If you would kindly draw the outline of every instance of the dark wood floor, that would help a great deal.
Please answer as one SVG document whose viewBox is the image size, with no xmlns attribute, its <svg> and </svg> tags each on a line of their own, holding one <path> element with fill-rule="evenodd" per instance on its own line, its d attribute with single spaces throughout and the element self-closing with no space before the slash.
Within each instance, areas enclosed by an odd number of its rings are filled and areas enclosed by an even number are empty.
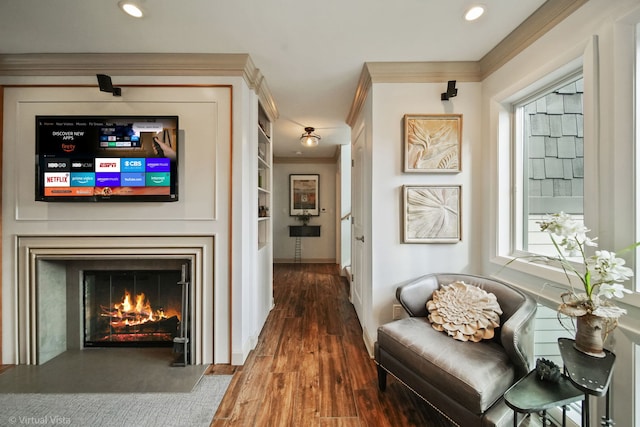
<svg viewBox="0 0 640 427">
<path fill-rule="evenodd" d="M 231 426 L 376 426 L 395 426 L 450 427 L 450 423 L 440 417 L 434 410 L 399 383 L 390 378 L 385 393 L 378 391 L 375 364 L 366 351 L 362 337 L 362 331 L 354 310 L 348 299 L 348 285 L 346 279 L 339 276 L 338 268 L 332 264 L 276 264 L 274 268 L 274 292 L 275 306 L 268 318 L 255 349 L 250 355 L 244 366 L 237 369 L 230 386 L 211 424 L 212 427 Z"/>
</svg>

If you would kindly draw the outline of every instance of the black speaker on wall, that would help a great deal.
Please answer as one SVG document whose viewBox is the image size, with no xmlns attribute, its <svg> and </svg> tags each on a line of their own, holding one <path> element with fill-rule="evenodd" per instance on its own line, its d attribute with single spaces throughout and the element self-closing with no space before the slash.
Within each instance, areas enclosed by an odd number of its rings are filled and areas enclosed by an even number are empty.
<svg viewBox="0 0 640 427">
<path fill-rule="evenodd" d="M 121 96 L 121 88 L 113 86 L 111 76 L 104 74 L 96 74 L 97 77 L 100 91 L 112 93 L 114 97 L 115 96 Z"/>
<path fill-rule="evenodd" d="M 447 88 L 446 92 L 442 93 L 441 96 L 441 100 L 448 100 L 453 97 L 457 96 L 458 90 L 455 86 L 456 86 L 456 80 L 450 80 L 452 81 L 448 81 Z"/>
</svg>

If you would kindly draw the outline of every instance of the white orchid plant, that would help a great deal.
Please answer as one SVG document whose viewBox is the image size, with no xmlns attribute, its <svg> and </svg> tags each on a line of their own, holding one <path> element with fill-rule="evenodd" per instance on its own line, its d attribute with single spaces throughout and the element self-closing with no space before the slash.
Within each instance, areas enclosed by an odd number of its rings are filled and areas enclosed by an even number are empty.
<svg viewBox="0 0 640 427">
<path fill-rule="evenodd" d="M 597 247 L 596 238 L 592 239 L 587 236 L 589 230 L 583 224 L 564 212 L 548 215 L 540 225 L 540 229 L 549 233 L 552 242 L 558 254 L 556 257 L 544 257 L 559 262 L 573 291 L 562 294 L 562 304 L 558 307 L 559 312 L 572 317 L 582 316 L 588 314 L 611 319 L 617 319 L 627 311 L 615 305 L 610 299 L 617 298 L 623 298 L 625 293 L 632 293 L 622 284 L 633 276 L 633 270 L 625 266 L 625 260 L 616 256 L 616 253 L 604 250 L 598 250 L 591 256 L 586 257 L 586 246 Z M 584 271 L 578 271 L 570 261 L 569 257 L 582 257 L 585 266 Z M 575 274 L 582 282 L 583 291 L 576 292 L 572 282 L 570 273 Z M 628 250 L 638 246 L 639 242 L 624 250 Z"/>
</svg>

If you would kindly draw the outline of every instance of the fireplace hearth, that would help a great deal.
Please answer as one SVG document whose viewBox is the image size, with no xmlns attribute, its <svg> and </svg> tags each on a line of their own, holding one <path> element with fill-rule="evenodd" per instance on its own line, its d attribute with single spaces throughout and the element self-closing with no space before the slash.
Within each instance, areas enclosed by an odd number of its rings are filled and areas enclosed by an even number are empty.
<svg viewBox="0 0 640 427">
<path fill-rule="evenodd" d="M 174 339 L 180 335 L 182 318 L 182 303 L 181 270 L 86 270 L 84 274 L 83 282 L 84 306 L 84 347 L 169 347 L 173 345 Z"/>
</svg>

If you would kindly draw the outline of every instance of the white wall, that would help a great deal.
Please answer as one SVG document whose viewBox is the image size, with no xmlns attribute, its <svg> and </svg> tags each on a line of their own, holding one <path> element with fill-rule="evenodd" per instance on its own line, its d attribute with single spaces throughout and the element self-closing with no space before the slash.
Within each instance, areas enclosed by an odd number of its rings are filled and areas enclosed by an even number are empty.
<svg viewBox="0 0 640 427">
<path fill-rule="evenodd" d="M 340 157 L 338 166 L 339 170 L 337 176 L 337 185 L 339 197 L 337 201 L 339 208 L 339 215 L 336 216 L 339 223 L 339 238 L 337 242 L 337 248 L 339 248 L 339 263 L 341 271 L 346 267 L 351 265 L 351 220 L 350 216 L 351 212 L 351 145 L 344 145 L 340 147 Z"/>
<path fill-rule="evenodd" d="M 395 300 L 395 290 L 398 285 L 422 275 L 437 272 L 477 272 L 477 265 L 472 265 L 480 248 L 479 243 L 476 212 L 482 212 L 483 190 L 480 178 L 485 171 L 481 164 L 480 115 L 481 85 L 477 83 L 458 83 L 458 96 L 450 101 L 440 101 L 440 94 L 447 85 L 443 83 L 432 83 L 374 84 L 369 95 L 372 105 L 369 119 L 372 126 L 371 135 L 366 137 L 371 153 L 371 230 L 364 235 L 370 234 L 370 255 L 371 278 L 363 284 L 365 306 L 370 300 L 370 312 L 366 306 L 362 321 L 367 345 L 372 348 L 378 326 L 392 320 L 392 307 Z M 408 174 L 403 172 L 403 115 L 408 114 L 446 114 L 463 114 L 462 147 L 462 172 L 455 174 Z M 462 211 L 462 240 L 454 244 L 402 244 L 402 185 L 461 185 Z"/>
<path fill-rule="evenodd" d="M 634 88 L 635 26 L 640 20 L 640 8 L 637 0 L 591 0 L 548 33 L 484 81 L 481 107 L 483 126 L 483 164 L 487 165 L 487 174 L 482 177 L 486 198 L 477 222 L 473 226 L 481 231 L 483 272 L 509 281 L 533 294 L 543 304 L 555 308 L 559 302 L 560 291 L 549 283 L 566 283 L 561 274 L 555 275 L 547 269 L 514 263 L 508 268 L 501 268 L 509 259 L 509 225 L 512 190 L 510 184 L 509 103 L 536 85 L 542 79 L 559 75 L 582 63 L 585 77 L 585 220 L 602 249 L 617 250 L 638 240 L 636 222 L 638 201 L 634 175 L 636 154 L 634 135 Z M 640 295 L 626 296 L 623 302 L 629 313 L 621 318 L 621 323 L 607 344 L 617 355 L 612 386 L 613 417 L 617 425 L 639 425 L 633 403 L 637 398 L 637 376 L 634 353 L 640 340 Z M 632 256 L 627 255 L 628 264 L 637 265 Z"/>
<path fill-rule="evenodd" d="M 325 262 L 336 263 L 336 216 L 340 214 L 336 210 L 336 177 L 337 167 L 335 163 L 289 163 L 275 162 L 273 170 L 273 216 L 274 226 L 273 231 L 274 247 L 274 262 L 294 262 L 295 237 L 289 237 L 289 225 L 302 225 L 299 221 L 289 215 L 289 174 L 319 174 L 319 201 L 320 215 L 311 217 L 308 225 L 321 225 L 321 237 L 302 237 L 302 262 Z"/>
</svg>

